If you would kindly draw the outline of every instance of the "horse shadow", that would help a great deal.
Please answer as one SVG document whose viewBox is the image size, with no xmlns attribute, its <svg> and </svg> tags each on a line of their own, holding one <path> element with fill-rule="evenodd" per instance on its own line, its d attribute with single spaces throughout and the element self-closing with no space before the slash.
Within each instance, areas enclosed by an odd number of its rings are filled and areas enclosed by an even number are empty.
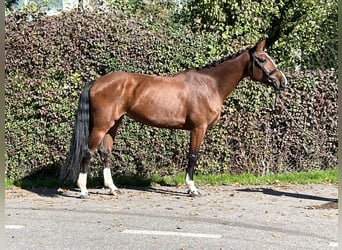
<svg viewBox="0 0 342 250">
<path fill-rule="evenodd" d="M 47 167 L 34 171 L 29 175 L 19 180 L 14 182 L 14 185 L 22 189 L 42 197 L 47 197 L 54 198 L 61 197 L 74 198 L 79 198 L 80 191 L 73 182 L 61 180 L 59 177 L 59 169 L 55 164 Z M 168 188 L 174 185 L 169 185 L 162 180 L 156 183 L 156 181 L 151 178 L 135 175 L 131 176 L 121 176 L 116 179 L 116 184 L 124 195 L 125 190 L 134 190 L 144 192 L 157 193 L 167 195 L 171 195 L 179 197 L 188 196 L 188 193 L 175 190 L 174 188 Z M 100 177 L 88 178 L 87 187 L 90 195 L 113 196 L 109 193 L 109 189 L 103 188 L 103 179 Z M 153 184 L 160 185 L 154 188 Z"/>
<path fill-rule="evenodd" d="M 134 190 L 144 192 L 155 193 L 164 195 L 168 195 L 178 197 L 189 197 L 189 195 L 185 190 L 183 191 L 172 190 L 167 188 L 167 187 L 162 186 L 157 187 L 149 186 L 147 187 L 126 187 L 123 189 L 128 190 Z"/>
<path fill-rule="evenodd" d="M 79 198 L 80 191 L 79 188 L 74 187 L 60 188 L 54 187 L 56 188 L 45 188 L 40 187 L 36 188 L 22 188 L 25 190 L 35 194 L 42 197 L 56 198 L 60 197 L 71 198 Z M 124 196 L 126 192 L 131 190 L 141 192 L 155 193 L 163 195 L 173 196 L 177 198 L 184 197 L 189 197 L 188 193 L 184 191 L 178 191 L 165 188 L 159 188 L 161 187 L 156 188 L 152 186 L 148 187 L 129 187 L 120 187 L 120 192 L 119 197 Z M 113 195 L 109 193 L 109 189 L 101 187 L 93 187 L 88 189 L 89 195 L 96 195 L 104 197 L 105 196 L 111 197 Z"/>
<path fill-rule="evenodd" d="M 320 196 L 297 193 L 282 191 L 275 190 L 271 188 L 245 188 L 241 189 L 237 189 L 235 190 L 241 192 L 262 193 L 267 195 L 276 196 L 284 196 L 299 199 L 303 199 L 320 201 L 333 202 L 337 203 L 338 201 L 338 199 L 333 198 L 329 198 Z"/>
</svg>

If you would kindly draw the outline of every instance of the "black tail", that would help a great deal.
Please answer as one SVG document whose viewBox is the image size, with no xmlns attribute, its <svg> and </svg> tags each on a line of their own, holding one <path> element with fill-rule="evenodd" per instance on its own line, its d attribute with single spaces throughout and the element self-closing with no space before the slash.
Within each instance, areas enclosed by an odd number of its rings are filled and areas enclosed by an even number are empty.
<svg viewBox="0 0 342 250">
<path fill-rule="evenodd" d="M 82 159 L 84 154 L 88 148 L 88 139 L 90 131 L 90 123 L 89 96 L 89 91 L 95 82 L 96 81 L 90 81 L 84 88 L 80 96 L 78 105 L 78 109 L 76 115 L 76 120 L 74 125 L 74 129 L 70 146 L 69 153 L 64 164 L 61 169 L 60 174 L 60 178 L 65 180 L 76 181 L 80 172 L 80 167 Z"/>
</svg>

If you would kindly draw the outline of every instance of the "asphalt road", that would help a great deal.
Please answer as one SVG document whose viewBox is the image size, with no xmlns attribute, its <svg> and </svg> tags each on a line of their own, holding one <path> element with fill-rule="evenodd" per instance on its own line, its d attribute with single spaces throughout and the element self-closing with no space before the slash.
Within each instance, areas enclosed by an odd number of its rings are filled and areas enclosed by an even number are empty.
<svg viewBox="0 0 342 250">
<path fill-rule="evenodd" d="M 63 190 L 43 189 L 23 190 L 18 188 L 6 190 L 5 197 L 5 247 L 10 250 L 19 249 L 59 249 L 102 249 L 178 249 L 321 249 L 337 249 L 337 205 L 336 201 L 338 190 L 336 185 L 254 186 L 216 186 L 200 187 L 203 196 L 192 198 L 186 196 L 184 187 L 160 187 L 141 189 L 122 189 L 123 193 L 118 197 L 107 195 L 105 189 L 90 189 L 90 199 L 84 200 L 77 198 L 77 190 Z"/>
</svg>

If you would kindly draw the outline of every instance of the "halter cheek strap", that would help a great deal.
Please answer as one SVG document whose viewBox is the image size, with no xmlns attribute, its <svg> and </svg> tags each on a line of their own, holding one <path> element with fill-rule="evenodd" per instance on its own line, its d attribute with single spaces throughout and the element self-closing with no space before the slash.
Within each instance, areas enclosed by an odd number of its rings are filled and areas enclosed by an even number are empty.
<svg viewBox="0 0 342 250">
<path fill-rule="evenodd" d="M 250 58 L 250 59 L 252 63 L 251 68 L 252 66 L 251 73 L 251 77 L 253 77 L 254 71 L 254 66 L 255 62 L 256 64 L 262 71 L 263 72 L 263 76 L 267 81 L 271 81 L 270 77 L 279 70 L 276 66 L 273 70 L 272 70 L 269 72 L 267 72 L 263 66 L 257 61 L 254 54 L 252 53 L 255 51 L 249 50 Z"/>
<path fill-rule="evenodd" d="M 256 60 L 254 55 L 252 51 L 251 50 L 250 48 L 249 52 L 251 64 L 251 76 L 253 79 L 254 70 L 254 66 L 255 60 Z"/>
</svg>

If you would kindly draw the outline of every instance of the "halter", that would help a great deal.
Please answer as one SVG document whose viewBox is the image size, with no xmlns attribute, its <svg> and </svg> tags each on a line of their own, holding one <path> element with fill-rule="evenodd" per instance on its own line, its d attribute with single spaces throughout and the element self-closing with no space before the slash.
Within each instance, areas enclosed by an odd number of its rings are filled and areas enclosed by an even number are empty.
<svg viewBox="0 0 342 250">
<path fill-rule="evenodd" d="M 278 71 L 280 70 L 276 67 L 268 73 L 265 69 L 259 62 L 255 57 L 254 52 L 251 48 L 249 51 L 249 53 L 251 60 L 252 64 L 251 66 L 252 68 L 251 73 L 251 77 L 253 77 L 254 69 L 254 65 L 255 65 L 260 69 L 262 70 L 263 74 L 263 78 L 270 84 L 274 83 L 273 82 L 273 80 L 271 78 L 272 75 Z"/>
</svg>

